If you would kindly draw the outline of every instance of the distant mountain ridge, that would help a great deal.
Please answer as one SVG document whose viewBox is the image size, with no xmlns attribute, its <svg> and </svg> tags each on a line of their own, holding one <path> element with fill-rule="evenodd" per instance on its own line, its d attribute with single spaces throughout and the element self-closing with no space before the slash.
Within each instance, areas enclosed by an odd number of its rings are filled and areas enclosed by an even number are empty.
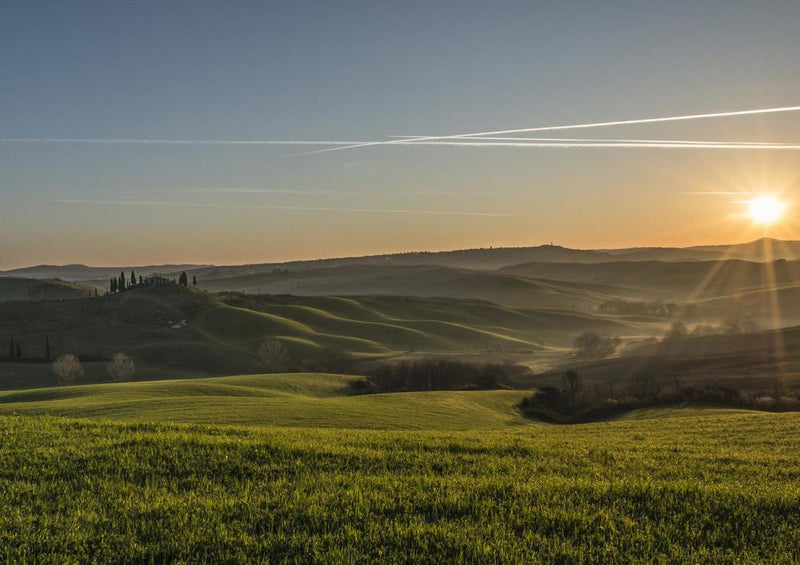
<svg viewBox="0 0 800 565">
<path fill-rule="evenodd" d="M 0 271 L 0 277 L 58 278 L 67 281 L 100 281 L 125 271 L 135 270 L 139 275 L 160 272 L 166 274 L 187 271 L 207 279 L 265 273 L 278 269 L 308 270 L 326 267 L 391 265 L 396 266 L 426 265 L 483 270 L 496 270 L 515 265 L 533 262 L 562 263 L 591 263 L 656 261 L 673 262 L 714 261 L 722 259 L 736 259 L 761 262 L 779 259 L 800 260 L 800 241 L 786 241 L 769 238 L 762 238 L 754 241 L 740 244 L 686 247 L 647 247 L 612 249 L 573 249 L 552 244 L 528 247 L 481 248 L 446 251 L 422 251 L 376 255 L 223 266 L 186 264 L 137 266 L 95 267 L 80 265 L 41 265 L 4 271 Z"/>
<path fill-rule="evenodd" d="M 117 276 L 123 271 L 129 276 L 131 270 L 135 271 L 137 275 L 147 275 L 155 273 L 171 273 L 179 271 L 201 268 L 205 265 L 187 264 L 176 264 L 133 266 L 97 267 L 79 264 L 70 264 L 66 265 L 39 265 L 8 270 L 0 272 L 0 277 L 18 277 L 42 279 L 58 279 L 70 282 L 75 282 L 101 280 Z"/>
</svg>

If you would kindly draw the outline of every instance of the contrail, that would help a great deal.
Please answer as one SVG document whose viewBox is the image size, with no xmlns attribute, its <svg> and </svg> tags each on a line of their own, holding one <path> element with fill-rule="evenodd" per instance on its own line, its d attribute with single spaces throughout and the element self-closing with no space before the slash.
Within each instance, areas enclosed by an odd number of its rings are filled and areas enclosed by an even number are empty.
<svg viewBox="0 0 800 565">
<path fill-rule="evenodd" d="M 766 145 L 774 146 L 781 145 L 795 145 L 790 143 L 770 142 L 732 141 L 700 140 L 628 139 L 610 138 L 563 138 L 541 137 L 479 137 L 475 140 L 498 141 L 525 142 L 612 142 L 617 143 L 656 144 L 679 144 L 686 145 L 693 144 L 708 145 L 712 144 L 717 145 L 751 145 L 755 146 Z M 393 135 L 392 138 L 399 138 L 403 141 L 412 141 L 416 138 L 430 137 L 432 136 L 403 136 Z M 467 137 L 458 139 L 472 139 Z"/>
<path fill-rule="evenodd" d="M 554 126 L 544 126 L 527 128 L 468 133 L 440 136 L 427 136 L 402 140 L 394 140 L 362 143 L 312 151 L 294 155 L 299 156 L 371 146 L 401 144 L 409 141 L 416 142 L 490 136 L 547 131 L 553 131 L 590 128 L 657 123 L 702 119 L 788 112 L 800 111 L 800 106 L 779 107 L 711 113 L 673 116 L 665 117 L 621 120 Z"/>
<path fill-rule="evenodd" d="M 800 150 L 800 144 L 757 144 L 745 143 L 738 144 L 730 143 L 699 143 L 695 142 L 687 143 L 659 142 L 647 143 L 613 142 L 590 143 L 584 142 L 558 142 L 554 143 L 538 142 L 507 142 L 481 141 L 482 137 L 471 140 L 466 138 L 461 141 L 412 141 L 396 143 L 392 145 L 411 146 L 417 145 L 426 146 L 465 147 L 498 147 L 521 148 L 634 148 L 719 149 L 782 150 Z M 311 152 L 299 155 L 313 154 L 318 152 Z"/>
<path fill-rule="evenodd" d="M 252 209 L 302 211 L 347 212 L 425 215 L 448 216 L 507 217 L 513 217 L 513 214 L 445 210 L 396 209 L 374 208 L 315 207 L 259 205 L 243 204 L 222 204 L 151 200 L 108 200 L 86 199 L 47 199 L 39 202 L 48 203 L 82 205 L 116 205 L 139 206 L 169 206 L 238 209 Z"/>
<path fill-rule="evenodd" d="M 176 145 L 334 145 L 338 146 L 365 143 L 361 141 L 301 140 L 193 140 L 189 139 L 107 138 L 65 138 L 43 137 L 23 137 L 18 138 L 0 138 L 0 143 L 45 143 L 113 145 L 118 144 L 153 144 Z"/>
<path fill-rule="evenodd" d="M 650 148 L 745 149 L 796 150 L 800 145 L 785 143 L 755 142 L 735 142 L 660 140 L 564 138 L 471 137 L 485 134 L 465 134 L 450 136 L 430 136 L 422 138 L 405 138 L 389 141 L 359 142 L 348 141 L 312 140 L 303 141 L 289 140 L 208 140 L 108 138 L 0 138 L 0 143 L 50 143 L 107 145 L 128 144 L 199 145 L 263 146 L 270 145 L 335 145 L 331 148 L 286 156 L 288 157 L 313 154 L 341 149 L 389 144 L 405 146 L 415 145 L 426 146 L 542 148 L 548 147 L 563 148 L 633 148 L 637 147 Z M 563 128 L 576 126 L 558 126 Z"/>
<path fill-rule="evenodd" d="M 341 190 L 331 189 L 313 189 L 309 190 L 295 189 L 248 188 L 191 188 L 181 189 L 176 192 L 185 193 L 233 194 L 280 194 L 303 195 L 330 195 L 353 194 L 374 194 L 375 191 L 365 190 L 353 190 L 345 189 Z M 455 194 L 451 191 L 432 190 L 403 190 L 403 194 L 436 195 L 444 195 Z"/>
</svg>

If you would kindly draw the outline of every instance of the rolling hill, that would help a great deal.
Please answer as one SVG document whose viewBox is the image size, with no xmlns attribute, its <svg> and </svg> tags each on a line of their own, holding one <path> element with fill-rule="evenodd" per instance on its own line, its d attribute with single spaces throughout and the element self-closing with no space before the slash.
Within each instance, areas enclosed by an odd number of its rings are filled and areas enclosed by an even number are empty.
<svg viewBox="0 0 800 565">
<path fill-rule="evenodd" d="M 609 285 L 615 288 L 628 288 L 652 299 L 683 301 L 688 299 L 699 300 L 721 297 L 773 285 L 788 285 L 800 282 L 800 262 L 780 260 L 766 263 L 740 260 L 720 261 L 670 262 L 660 261 L 644 261 L 638 262 L 620 261 L 590 264 L 580 263 L 558 263 L 536 262 L 505 267 L 500 272 L 519 276 L 585 284 Z"/>
<path fill-rule="evenodd" d="M 41 265 L 0 271 L 0 277 L 55 278 L 75 282 L 91 282 L 103 287 L 108 278 L 133 269 L 139 274 L 163 273 L 172 276 L 182 271 L 187 271 L 206 281 L 218 279 L 270 273 L 275 270 L 300 271 L 349 266 L 438 266 L 458 269 L 495 270 L 516 264 L 536 262 L 571 263 L 604 263 L 616 261 L 664 261 L 675 262 L 735 259 L 754 261 L 769 261 L 777 259 L 800 260 L 800 242 L 764 238 L 741 244 L 679 248 L 673 247 L 650 247 L 607 249 L 573 249 L 552 244 L 527 247 L 507 247 L 468 249 L 448 251 L 426 251 L 352 257 L 317 259 L 225 266 L 181 264 L 163 265 L 96 267 L 76 264 L 70 265 Z"/>
<path fill-rule="evenodd" d="M 637 297 L 641 292 L 606 285 L 539 280 L 518 276 L 512 273 L 502 273 L 434 266 L 344 266 L 293 272 L 282 271 L 209 279 L 199 278 L 199 287 L 215 292 L 234 291 L 260 294 L 327 295 L 390 295 L 436 297 L 448 297 L 484 300 L 500 304 L 523 307 L 568 309 L 582 311 L 594 311 L 599 304 L 615 297 Z"/>
<path fill-rule="evenodd" d="M 29 300 L 54 300 L 84 298 L 93 294 L 95 290 L 90 287 L 73 283 L 69 283 L 58 281 L 13 277 L 0 278 L 0 301 Z"/>
<path fill-rule="evenodd" d="M 192 289 L 170 288 L 141 288 L 114 295 L 68 301 L 3 303 L 0 319 L 0 344 L 12 338 L 22 345 L 25 359 L 18 361 L 0 360 L 0 386 L 29 387 L 53 383 L 45 357 L 45 342 L 49 340 L 53 357 L 66 353 L 79 354 L 86 362 L 87 382 L 107 380 L 104 364 L 113 353 L 124 352 L 137 362 L 137 379 L 252 373 L 260 370 L 255 354 L 261 344 L 270 338 L 282 341 L 300 356 L 313 355 L 322 348 L 337 349 L 364 360 L 406 355 L 502 353 L 516 352 L 530 357 L 543 346 L 559 348 L 570 345 L 575 335 L 587 331 L 642 338 L 662 331 L 659 322 L 633 321 L 628 319 L 558 310 L 513 308 L 478 300 L 389 296 L 343 297 L 256 296 L 236 294 L 216 295 Z"/>
<path fill-rule="evenodd" d="M 741 391 L 769 390 L 772 395 L 776 386 L 794 395 L 800 388 L 800 373 L 796 370 L 800 363 L 800 326 L 736 335 L 718 335 L 691 337 L 667 342 L 647 341 L 631 348 L 626 356 L 585 362 L 571 361 L 543 372 L 521 385 L 537 386 L 548 385 L 560 386 L 562 373 L 568 368 L 577 369 L 589 387 L 614 387 L 618 396 L 624 396 L 632 385 L 640 386 L 668 388 L 677 384 L 702 388 L 709 385 L 734 387 Z"/>
<path fill-rule="evenodd" d="M 522 416 L 516 406 L 528 391 L 445 391 L 348 396 L 348 385 L 355 377 L 293 373 L 295 374 L 252 375 L 199 379 L 87 385 L 0 393 L 0 414 L 63 415 L 121 420 L 305 427 L 383 429 L 423 429 L 456 430 L 498 428 L 524 425 L 531 422 Z"/>
</svg>

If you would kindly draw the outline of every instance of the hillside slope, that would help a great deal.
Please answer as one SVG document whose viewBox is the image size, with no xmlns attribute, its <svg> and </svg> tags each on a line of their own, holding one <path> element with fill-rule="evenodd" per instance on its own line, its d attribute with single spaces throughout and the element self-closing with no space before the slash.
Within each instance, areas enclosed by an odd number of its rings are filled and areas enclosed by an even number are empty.
<svg viewBox="0 0 800 565">
<path fill-rule="evenodd" d="M 273 374 L 135 383 L 122 383 L 65 387 L 14 392 L 0 392 L 0 414 L 63 415 L 78 417 L 97 417 L 123 420 L 220 424 L 381 429 L 422 429 L 455 430 L 494 428 L 524 425 L 530 422 L 521 416 L 516 406 L 527 393 L 522 391 L 446 391 L 348 396 L 348 383 L 356 377 L 310 374 Z"/>
<path fill-rule="evenodd" d="M 115 295 L 66 301 L 40 302 L 7 302 L 0 305 L 0 344 L 7 344 L 12 338 L 23 347 L 23 361 L 4 360 L 6 349 L 0 350 L 0 387 L 29 387 L 51 384 L 53 379 L 46 357 L 45 344 L 50 343 L 51 359 L 66 353 L 79 354 L 85 362 L 87 383 L 108 380 L 104 364 L 112 354 L 122 352 L 132 357 L 137 364 L 137 379 L 251 373 L 261 369 L 255 354 L 265 340 L 280 339 L 300 357 L 319 352 L 320 348 L 335 349 L 361 359 L 401 355 L 476 354 L 491 352 L 517 352 L 529 356 L 542 346 L 569 347 L 574 336 L 584 331 L 639 337 L 661 332 L 657 323 L 557 310 L 512 308 L 475 300 L 386 296 L 354 297 L 257 296 L 236 294 L 216 295 L 192 289 L 168 288 L 142 288 Z"/>
<path fill-rule="evenodd" d="M 83 298 L 93 295 L 94 289 L 87 286 L 57 281 L 15 277 L 0 277 L 0 301 L 29 300 L 53 300 Z"/>
<path fill-rule="evenodd" d="M 585 284 L 597 284 L 634 289 L 651 298 L 682 301 L 688 299 L 699 300 L 735 294 L 767 286 L 785 285 L 800 283 L 800 262 L 783 260 L 766 263 L 737 260 L 721 261 L 672 262 L 654 261 L 635 262 L 623 261 L 589 264 L 572 263 L 566 264 L 534 262 L 506 267 L 499 272 L 526 277 L 534 277 Z"/>
<path fill-rule="evenodd" d="M 304 296 L 317 295 L 389 295 L 462 298 L 483 300 L 511 306 L 581 310 L 594 310 L 598 304 L 613 297 L 637 295 L 636 291 L 603 285 L 581 284 L 534 280 L 511 274 L 433 266 L 346 266 L 293 272 L 283 271 L 209 279 L 199 278 L 199 287 L 212 291 L 237 291 L 250 293 L 291 294 Z"/>
</svg>

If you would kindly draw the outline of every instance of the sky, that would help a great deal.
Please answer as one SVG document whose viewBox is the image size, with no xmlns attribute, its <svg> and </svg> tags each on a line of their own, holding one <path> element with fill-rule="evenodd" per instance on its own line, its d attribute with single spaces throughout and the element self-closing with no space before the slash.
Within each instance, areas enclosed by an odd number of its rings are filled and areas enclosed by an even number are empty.
<svg viewBox="0 0 800 565">
<path fill-rule="evenodd" d="M 222 144 L 210 141 L 327 141 L 382 142 L 402 136 L 435 136 L 800 105 L 796 54 L 800 51 L 800 2 L 784 1 L 434 2 L 203 2 L 2 1 L 0 13 L 0 270 L 42 263 L 104 265 L 174 263 L 234 264 L 416 250 L 555 244 L 585 248 L 732 243 L 767 235 L 800 240 L 800 226 L 791 225 L 794 195 L 800 192 L 800 152 L 793 150 L 639 147 L 533 147 L 385 144 L 365 146 Z M 800 112 L 781 113 L 522 134 L 547 137 L 800 143 Z M 754 226 L 744 215 L 742 194 L 778 193 L 787 205 L 786 220 L 769 227 Z"/>
</svg>

